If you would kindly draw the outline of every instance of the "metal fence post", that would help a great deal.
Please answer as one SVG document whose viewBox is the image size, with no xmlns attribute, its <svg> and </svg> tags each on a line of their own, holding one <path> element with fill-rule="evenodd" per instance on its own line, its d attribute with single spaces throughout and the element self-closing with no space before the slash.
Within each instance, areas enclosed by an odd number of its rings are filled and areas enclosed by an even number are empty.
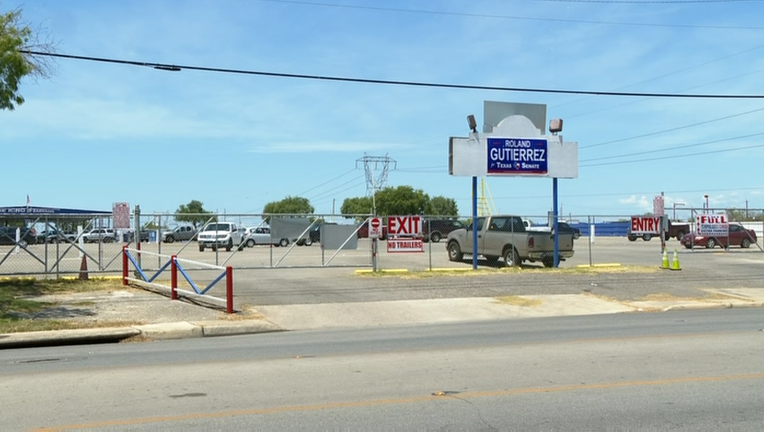
<svg viewBox="0 0 764 432">
<path fill-rule="evenodd" d="M 128 285 L 127 276 L 128 278 L 128 264 L 127 249 L 127 245 L 123 245 L 122 250 L 122 285 Z"/>
<path fill-rule="evenodd" d="M 233 270 L 232 266 L 227 266 L 226 269 L 226 310 L 228 314 L 234 314 L 233 297 Z"/>
<path fill-rule="evenodd" d="M 178 298 L 177 287 L 178 289 L 177 270 L 177 256 L 172 254 L 171 259 L 171 300 L 177 300 Z"/>
</svg>

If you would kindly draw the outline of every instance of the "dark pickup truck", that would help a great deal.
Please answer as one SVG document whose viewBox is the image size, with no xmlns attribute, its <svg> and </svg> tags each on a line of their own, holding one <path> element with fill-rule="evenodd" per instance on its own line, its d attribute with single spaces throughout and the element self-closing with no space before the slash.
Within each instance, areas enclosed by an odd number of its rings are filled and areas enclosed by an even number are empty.
<svg viewBox="0 0 764 432">
<path fill-rule="evenodd" d="M 673 222 L 669 220 L 668 223 L 668 230 L 664 234 L 666 241 L 670 238 L 675 238 L 680 241 L 684 235 L 690 233 L 690 225 L 685 223 L 681 223 Z M 629 241 L 635 241 L 641 237 L 645 241 L 650 241 L 654 237 L 659 237 L 659 234 L 632 234 L 630 231 L 627 235 Z"/>
</svg>

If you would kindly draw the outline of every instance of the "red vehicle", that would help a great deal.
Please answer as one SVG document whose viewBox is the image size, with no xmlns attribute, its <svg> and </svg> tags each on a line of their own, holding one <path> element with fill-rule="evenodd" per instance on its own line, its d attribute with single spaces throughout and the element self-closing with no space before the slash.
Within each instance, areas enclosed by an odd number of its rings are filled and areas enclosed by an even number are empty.
<svg viewBox="0 0 764 432">
<path fill-rule="evenodd" d="M 739 246 L 742 248 L 748 248 L 753 243 L 757 243 L 757 237 L 754 230 L 746 229 L 742 225 L 735 223 L 729 223 L 728 236 L 701 236 L 696 233 L 692 233 L 684 235 L 681 240 L 681 244 L 689 249 L 695 247 L 705 247 L 711 249 L 718 245 L 726 249 L 729 246 Z"/>
<path fill-rule="evenodd" d="M 357 232 L 358 238 L 368 238 L 369 234 L 368 219 L 361 223 Z M 387 225 L 382 224 L 382 234 L 379 239 L 385 240 L 387 237 Z"/>
</svg>

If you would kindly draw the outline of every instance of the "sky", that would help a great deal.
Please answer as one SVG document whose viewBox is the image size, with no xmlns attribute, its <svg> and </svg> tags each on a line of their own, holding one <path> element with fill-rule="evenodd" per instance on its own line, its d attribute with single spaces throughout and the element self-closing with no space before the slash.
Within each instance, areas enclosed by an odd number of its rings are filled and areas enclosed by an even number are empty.
<svg viewBox="0 0 764 432">
<path fill-rule="evenodd" d="M 54 39 L 59 54 L 229 70 L 519 89 L 510 91 L 391 85 L 194 70 L 166 71 L 150 67 L 59 58 L 54 61 L 55 73 L 50 79 L 25 79 L 20 90 L 27 102 L 13 111 L 0 111 L 0 146 L 3 162 L 0 206 L 30 205 L 108 211 L 118 201 L 140 206 L 144 213 L 171 212 L 195 199 L 207 210 L 227 214 L 260 213 L 266 204 L 292 195 L 309 199 L 317 214 L 339 213 L 344 199 L 370 194 L 363 158 L 388 159 L 387 186 L 409 185 L 433 196 L 454 198 L 462 215 L 472 214 L 471 178 L 448 175 L 448 138 L 469 135 L 466 117 L 472 113 L 482 126 L 484 101 L 545 104 L 548 119 L 562 118 L 564 141 L 578 143 L 578 178 L 558 180 L 559 212 L 569 220 L 651 213 L 654 197 L 663 194 L 668 215 L 686 219 L 693 207 L 764 209 L 764 98 L 658 97 L 654 94 L 764 96 L 764 1 L 703 1 L 403 0 L 274 0 L 28 1 L 0 0 L 0 13 L 20 7 L 25 20 Z M 483 177 L 486 201 L 494 211 L 541 218 L 553 208 L 552 180 L 548 178 Z M 575 91 L 633 93 L 638 96 L 581 95 Z M 384 163 L 373 163 L 375 178 L 383 172 Z"/>
</svg>

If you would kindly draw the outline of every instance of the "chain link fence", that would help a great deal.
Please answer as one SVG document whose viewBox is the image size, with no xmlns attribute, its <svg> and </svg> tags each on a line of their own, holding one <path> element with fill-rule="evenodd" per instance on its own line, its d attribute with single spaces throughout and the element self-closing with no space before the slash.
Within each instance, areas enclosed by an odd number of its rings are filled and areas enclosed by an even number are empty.
<svg viewBox="0 0 764 432">
<path fill-rule="evenodd" d="M 446 246 L 448 233 L 471 222 L 471 216 L 449 217 L 422 215 L 424 243 L 420 252 L 399 253 L 387 248 L 385 225 L 375 253 L 368 235 L 368 215 L 321 215 L 212 214 L 188 215 L 162 214 L 133 214 L 129 228 L 115 228 L 112 216 L 103 214 L 87 214 L 26 217 L 15 215 L 0 215 L 0 276 L 40 275 L 55 277 L 76 275 L 85 270 L 92 275 L 120 274 L 122 270 L 121 250 L 124 244 L 150 252 L 141 257 L 141 267 L 146 271 L 156 271 L 167 262 L 160 256 L 173 256 L 202 264 L 247 269 L 276 269 L 341 267 L 389 269 L 406 269 L 414 271 L 470 266 L 472 262 L 449 262 Z M 651 265 L 659 262 L 655 256 L 661 252 L 661 239 L 628 241 L 631 215 L 567 215 L 559 219 L 567 223 L 567 229 L 580 231 L 580 237 L 574 241 L 575 255 L 560 266 L 594 265 L 618 262 L 637 265 Z M 211 233 L 215 240 L 231 235 L 232 244 L 222 243 L 213 247 L 202 247 L 199 237 L 200 228 L 212 223 L 222 230 Z M 756 232 L 756 242 L 752 242 L 751 252 L 760 252 L 764 220 L 740 223 Z M 682 209 L 689 217 L 690 230 L 695 230 L 694 219 L 701 211 L 714 213 L 714 209 Z M 523 218 L 531 225 L 548 225 L 548 215 L 531 215 Z M 669 250 L 682 249 L 676 237 L 664 243 Z M 764 214 L 762 210 L 747 210 L 753 216 Z"/>
</svg>

